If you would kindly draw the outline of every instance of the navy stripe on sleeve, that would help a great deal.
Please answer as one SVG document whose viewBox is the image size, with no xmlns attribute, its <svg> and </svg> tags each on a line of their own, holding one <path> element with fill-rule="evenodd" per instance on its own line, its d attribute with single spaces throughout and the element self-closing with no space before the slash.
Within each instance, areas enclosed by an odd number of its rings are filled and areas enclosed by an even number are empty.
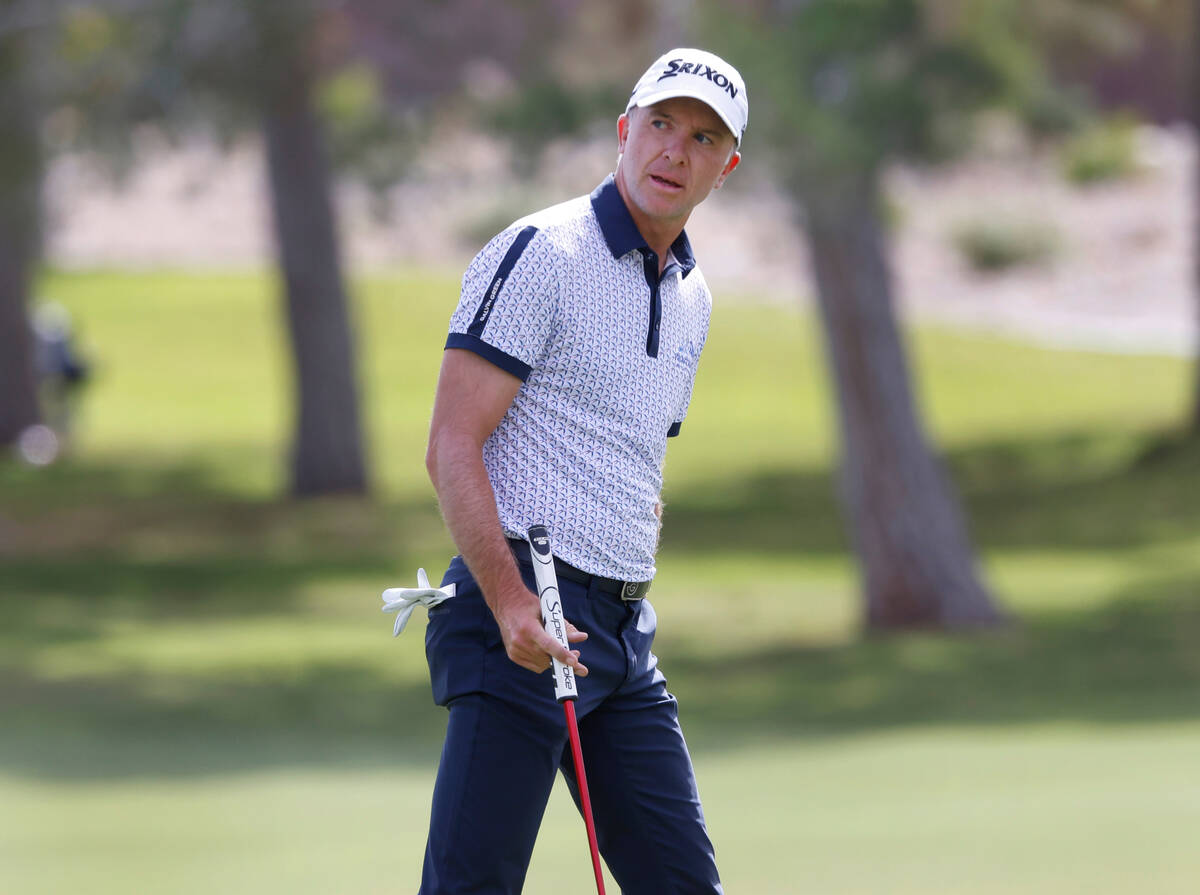
<svg viewBox="0 0 1200 895">
<path fill-rule="evenodd" d="M 678 436 L 681 431 L 682 421 L 674 422 L 668 429 L 667 437 L 673 437 Z"/>
<path fill-rule="evenodd" d="M 504 257 L 482 301 L 472 322 L 466 332 L 476 337 L 480 336 L 489 318 L 496 299 L 507 278 L 529 242 L 539 229 L 530 225 L 521 230 Z"/>
<path fill-rule="evenodd" d="M 495 365 L 524 381 L 528 378 L 532 369 L 529 365 L 485 342 L 474 334 L 450 333 L 444 348 L 454 348 L 472 351 Z"/>
</svg>

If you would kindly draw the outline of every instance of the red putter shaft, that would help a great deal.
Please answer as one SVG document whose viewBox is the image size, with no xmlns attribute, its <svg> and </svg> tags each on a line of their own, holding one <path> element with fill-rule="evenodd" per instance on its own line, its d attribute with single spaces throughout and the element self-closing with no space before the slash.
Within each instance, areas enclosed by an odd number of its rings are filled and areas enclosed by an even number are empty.
<svg viewBox="0 0 1200 895">
<path fill-rule="evenodd" d="M 573 700 L 565 700 L 563 704 L 572 751 L 580 797 L 580 801 L 584 817 L 594 874 L 599 895 L 605 895 L 605 888 L 589 794 Z"/>
</svg>

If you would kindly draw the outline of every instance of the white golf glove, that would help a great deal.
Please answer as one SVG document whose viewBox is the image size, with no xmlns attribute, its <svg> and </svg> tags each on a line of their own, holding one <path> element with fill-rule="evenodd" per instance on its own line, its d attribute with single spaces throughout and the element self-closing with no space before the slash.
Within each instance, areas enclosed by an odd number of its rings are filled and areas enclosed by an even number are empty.
<svg viewBox="0 0 1200 895">
<path fill-rule="evenodd" d="M 456 584 L 452 583 L 443 588 L 432 587 L 425 571 L 422 567 L 417 574 L 417 588 L 388 588 L 382 594 L 383 603 L 382 612 L 398 611 L 392 636 L 398 636 L 404 629 L 416 605 L 423 605 L 428 608 L 435 606 L 455 595 Z"/>
</svg>

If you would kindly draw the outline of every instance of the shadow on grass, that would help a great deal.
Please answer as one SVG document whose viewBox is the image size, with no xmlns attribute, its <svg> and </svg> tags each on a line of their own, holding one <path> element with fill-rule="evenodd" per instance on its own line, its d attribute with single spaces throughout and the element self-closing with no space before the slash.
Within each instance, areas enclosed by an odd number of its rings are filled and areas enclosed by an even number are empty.
<svg viewBox="0 0 1200 895">
<path fill-rule="evenodd" d="M 664 667 L 681 701 L 681 714 L 692 738 L 710 747 L 732 747 L 744 741 L 765 738 L 839 735 L 911 726 L 1078 723 L 1098 726 L 1200 720 L 1200 583 L 1194 577 L 1148 581 L 1095 610 L 1031 613 L 1009 630 L 962 636 L 915 634 L 867 639 L 851 645 L 824 647 L 783 644 L 769 651 L 724 657 L 716 664 L 697 651 L 686 653 L 664 646 Z"/>
<path fill-rule="evenodd" d="M 1063 434 L 1039 440 L 999 441 L 957 449 L 946 455 L 944 463 L 965 505 L 978 546 L 992 549 L 1045 548 L 1089 550 L 1130 547 L 1177 538 L 1193 538 L 1200 530 L 1200 443 L 1178 442 L 1155 436 L 1136 438 L 1127 433 L 1094 431 Z M 809 555 L 843 555 L 849 550 L 832 471 L 820 468 L 761 471 L 740 479 L 714 472 L 711 481 L 670 497 L 661 549 L 679 553 L 763 553 L 786 551 Z"/>
<path fill-rule="evenodd" d="M 198 499 L 228 496 L 227 490 L 220 485 L 215 467 L 201 462 L 154 462 L 131 456 L 126 463 L 78 462 L 68 459 L 46 467 L 35 467 L 11 461 L 0 461 L 0 488 L 6 509 L 41 511 L 84 505 L 97 501 L 126 504 L 148 496 L 170 496 L 185 505 Z"/>
<path fill-rule="evenodd" d="M 124 610 L 149 616 L 258 614 L 289 609 L 306 584 L 346 576 L 391 578 L 402 571 L 408 576 L 415 556 L 448 556 L 453 552 L 433 498 L 385 503 L 361 497 L 334 497 L 304 501 L 252 499 L 220 490 L 202 465 L 129 470 L 110 466 L 69 466 L 39 471 L 0 463 L 0 566 L 6 599 L 0 606 L 0 624 L 12 631 L 38 619 L 40 599 L 50 598 L 93 610 Z"/>
<path fill-rule="evenodd" d="M 680 697 L 683 723 L 693 745 L 713 752 L 765 740 L 801 741 L 909 727 L 1076 723 L 1098 727 L 1200 720 L 1200 587 L 1194 579 L 1147 581 L 1096 610 L 1029 614 L 1020 626 L 998 633 L 953 637 L 928 633 L 869 639 L 848 645 L 817 647 L 779 637 L 773 647 L 715 659 L 705 645 L 661 639 L 660 651 L 672 691 Z M 85 780 L 143 777 L 184 777 L 290 767 L 435 767 L 445 713 L 432 704 L 425 678 L 400 679 L 381 670 L 344 661 L 307 665 L 299 674 L 265 673 L 249 681 L 228 675 L 192 680 L 139 676 L 120 676 L 58 684 L 20 673 L 0 674 L 5 720 L 0 739 L 0 772 L 40 778 Z"/>
<path fill-rule="evenodd" d="M 253 681 L 227 677 L 186 683 L 166 677 L 121 676 L 88 682 L 50 683 L 23 675 L 0 674 L 5 706 L 5 729 L 0 735 L 0 772 L 50 779 L 93 780 L 138 777 L 186 777 L 302 766 L 357 767 L 436 766 L 446 714 L 433 704 L 426 681 L 398 681 L 373 670 L 338 663 L 312 664 L 301 674 L 275 679 L 266 674 Z"/>
<path fill-rule="evenodd" d="M 0 773 L 55 779 L 191 776 L 298 766 L 434 766 L 445 717 L 432 703 L 423 673 L 408 677 L 356 655 L 248 674 L 221 670 L 198 677 L 122 673 L 55 681 L 36 666 L 38 648 L 99 637 L 95 618 L 157 619 L 232 618 L 303 611 L 304 594 L 323 582 L 391 579 L 448 547 L 432 500 L 379 504 L 366 501 L 264 502 L 232 497 L 177 469 L 153 487 L 122 485 L 122 474 L 104 469 L 69 473 L 68 491 L 39 504 L 35 486 L 24 484 L 2 514 L 22 527 L 0 549 L 0 640 L 30 661 L 0 661 Z M 1200 719 L 1200 583 L 1191 572 L 1159 568 L 1124 592 L 1072 612 L 1030 612 L 1011 630 L 966 638 L 918 634 L 818 648 L 778 631 L 770 648 L 714 659 L 710 644 L 661 637 L 660 649 L 692 743 L 711 749 L 736 748 L 751 739 L 839 736 L 910 725 L 1007 725 L 1065 721 L 1103 725 Z M 986 445 L 956 452 L 948 460 L 968 505 L 979 543 L 989 549 L 1050 547 L 1105 551 L 1195 537 L 1200 524 L 1200 453 L 1190 448 L 1148 453 L 1125 437 L 1087 433 L 1040 442 Z M 664 547 L 678 555 L 719 552 L 751 568 L 762 552 L 844 555 L 827 471 L 756 474 L 738 482 L 714 473 L 711 483 L 672 497 Z M 67 536 L 55 529 L 79 518 L 102 526 Z"/>
<path fill-rule="evenodd" d="M 153 637 L 154 624 L 288 619 L 313 610 L 313 600 L 342 619 L 360 610 L 338 605 L 344 592 L 364 594 L 363 611 L 377 613 L 381 587 L 411 580 L 418 562 L 440 561 L 453 553 L 433 498 L 386 503 L 353 497 L 302 501 L 251 499 L 221 488 L 203 465 L 124 467 L 66 464 L 41 471 L 0 463 L 0 717 L 0 771 L 67 779 L 204 774 L 314 763 L 403 764 L 415 749 L 424 766 L 437 751 L 445 717 L 430 701 L 428 683 L 389 676 L 367 661 L 311 661 L 299 671 L 273 668 L 187 675 L 116 672 L 58 677 L 37 662 L 47 648 L 59 648 L 56 656 L 86 656 L 74 648 L 103 647 L 114 625 L 131 625 Z M 389 617 L 371 615 L 384 644 Z"/>
</svg>

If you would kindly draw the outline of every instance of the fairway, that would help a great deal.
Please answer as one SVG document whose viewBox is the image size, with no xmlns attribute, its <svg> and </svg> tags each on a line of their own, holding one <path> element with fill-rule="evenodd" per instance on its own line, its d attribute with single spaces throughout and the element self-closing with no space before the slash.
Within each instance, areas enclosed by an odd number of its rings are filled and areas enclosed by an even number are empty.
<svg viewBox="0 0 1200 895">
<path fill-rule="evenodd" d="M 728 888 L 759 893 L 822 892 L 1051 892 L 1142 891 L 1189 894 L 1200 871 L 1193 834 L 1200 817 L 1194 772 L 1197 724 L 1105 735 L 1083 728 L 1053 728 L 1002 734 L 954 731 L 856 737 L 847 741 L 772 744 L 696 756 L 708 814 Z M 411 891 L 423 848 L 430 779 L 424 770 L 271 770 L 248 775 L 78 785 L 13 783 L 5 786 L 5 891 L 117 893 L 135 891 L 184 893 L 274 891 L 303 893 Z M 529 874 L 527 891 L 547 893 L 588 883 L 588 856 L 573 806 L 561 786 L 555 792 Z M 1150 760 L 1152 767 L 1128 768 L 1130 754 Z"/>
<path fill-rule="evenodd" d="M 816 320 L 799 308 L 718 304 L 689 416 L 668 454 L 660 578 L 651 595 L 661 622 L 657 653 L 680 704 L 727 893 L 785 893 L 1192 893 L 1199 875 L 1200 774 L 1200 451 L 1169 437 L 1184 415 L 1191 365 L 1179 359 L 1058 351 L 930 327 L 910 331 L 910 356 L 926 421 L 965 502 L 985 578 L 1015 622 L 1001 631 L 953 638 L 927 632 L 883 639 L 860 636 L 857 579 L 834 498 L 835 429 Z M 274 281 L 258 274 L 47 274 L 39 292 L 70 307 L 97 373 L 83 401 L 74 455 L 48 470 L 0 464 L 0 892 L 6 895 L 415 892 L 444 717 L 429 699 L 421 611 L 396 641 L 378 596 L 386 586 L 413 584 L 419 564 L 438 576 L 451 554 L 421 459 L 445 327 L 458 293 L 454 278 L 418 272 L 360 280 L 354 295 L 376 497 L 291 503 L 280 496 L 289 419 L 289 374 Z M 533 895 L 591 886 L 584 826 L 557 785 L 525 887 Z"/>
</svg>

